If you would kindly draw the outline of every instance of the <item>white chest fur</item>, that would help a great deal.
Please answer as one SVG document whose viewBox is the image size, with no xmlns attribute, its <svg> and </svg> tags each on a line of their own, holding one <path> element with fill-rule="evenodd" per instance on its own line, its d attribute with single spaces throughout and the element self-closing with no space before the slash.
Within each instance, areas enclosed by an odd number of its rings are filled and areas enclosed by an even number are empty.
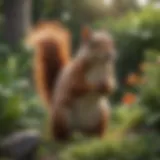
<svg viewBox="0 0 160 160">
<path fill-rule="evenodd" d="M 107 72 L 107 64 L 105 63 L 98 63 L 94 65 L 93 65 L 86 74 L 86 78 L 90 83 L 94 83 L 104 80 L 105 76 L 106 78 Z"/>
<path fill-rule="evenodd" d="M 91 128 L 96 127 L 99 122 L 100 117 L 101 119 L 102 107 L 104 112 L 105 109 L 108 113 L 110 106 L 106 98 L 107 97 L 102 97 L 101 95 L 97 95 L 97 93 L 91 93 L 93 94 L 89 94 L 84 97 L 82 97 L 76 100 L 75 101 L 73 105 L 74 105 L 74 111 L 73 109 L 71 115 L 72 119 L 72 128 L 77 129 Z"/>
<path fill-rule="evenodd" d="M 100 93 L 96 93 L 90 92 L 90 93 L 75 100 L 73 104 L 74 108 L 71 113 L 72 120 L 70 121 L 73 128 L 79 130 L 77 129 L 91 128 L 95 126 L 97 126 L 102 115 L 102 110 L 108 112 L 109 112 L 110 105 L 108 101 L 107 102 L 107 97 L 105 97 L 101 94 Z M 106 63 L 98 63 L 92 67 L 91 68 L 86 75 L 86 80 L 90 83 L 95 83 L 100 81 L 102 80 L 106 81 L 105 80 L 107 76 L 107 68 L 108 70 Z"/>
</svg>

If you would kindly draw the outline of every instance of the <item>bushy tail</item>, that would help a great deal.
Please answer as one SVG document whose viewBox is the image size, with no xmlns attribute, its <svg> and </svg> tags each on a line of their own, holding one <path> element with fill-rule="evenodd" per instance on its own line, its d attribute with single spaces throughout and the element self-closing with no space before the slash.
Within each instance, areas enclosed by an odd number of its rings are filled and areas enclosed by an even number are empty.
<svg viewBox="0 0 160 160">
<path fill-rule="evenodd" d="M 70 60 L 71 55 L 69 54 L 71 53 L 70 46 L 71 44 L 70 35 L 67 29 L 66 29 L 59 23 L 53 21 L 42 22 L 35 26 L 28 35 L 26 41 L 27 45 L 31 46 L 34 50 L 35 54 L 34 55 L 34 72 L 35 84 L 37 88 L 37 90 L 39 94 L 43 100 L 47 105 L 48 107 L 51 103 L 52 99 L 52 95 L 55 85 L 56 80 L 58 75 L 61 70 Z"/>
</svg>

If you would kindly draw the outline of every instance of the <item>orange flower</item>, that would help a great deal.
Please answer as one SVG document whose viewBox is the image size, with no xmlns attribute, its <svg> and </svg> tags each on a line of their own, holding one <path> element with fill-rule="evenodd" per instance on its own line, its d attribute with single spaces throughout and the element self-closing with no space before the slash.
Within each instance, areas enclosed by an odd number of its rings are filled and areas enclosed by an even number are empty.
<svg viewBox="0 0 160 160">
<path fill-rule="evenodd" d="M 128 84 L 126 85 L 132 85 L 130 86 L 138 84 L 140 80 L 140 77 L 134 73 L 133 73 L 129 75 L 128 75 L 126 83 Z"/>
<path fill-rule="evenodd" d="M 131 93 L 129 93 L 129 92 L 125 94 L 122 98 L 122 103 L 130 105 L 134 103 L 135 102 L 137 98 L 135 94 Z"/>
</svg>

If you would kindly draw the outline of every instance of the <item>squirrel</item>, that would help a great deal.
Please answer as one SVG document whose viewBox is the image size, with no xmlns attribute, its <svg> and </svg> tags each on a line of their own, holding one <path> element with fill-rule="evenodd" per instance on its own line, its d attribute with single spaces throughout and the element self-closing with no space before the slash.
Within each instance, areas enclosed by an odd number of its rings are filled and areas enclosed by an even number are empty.
<svg viewBox="0 0 160 160">
<path fill-rule="evenodd" d="M 115 72 L 116 51 L 112 37 L 107 31 L 99 30 L 95 31 L 88 27 L 84 27 L 81 32 L 81 41 L 80 46 L 75 57 L 71 57 L 71 35 L 68 29 L 65 28 L 60 22 L 50 21 L 39 22 L 39 24 L 33 28 L 27 38 L 27 43 L 35 49 L 34 60 L 34 71 L 35 83 L 39 94 L 45 103 L 49 110 L 51 134 L 55 140 L 61 141 L 68 140 L 71 136 L 73 132 L 78 131 L 86 135 L 93 136 L 104 137 L 106 129 L 109 123 L 110 115 L 110 111 L 111 111 L 109 102 L 106 96 L 113 93 L 117 86 Z"/>
</svg>

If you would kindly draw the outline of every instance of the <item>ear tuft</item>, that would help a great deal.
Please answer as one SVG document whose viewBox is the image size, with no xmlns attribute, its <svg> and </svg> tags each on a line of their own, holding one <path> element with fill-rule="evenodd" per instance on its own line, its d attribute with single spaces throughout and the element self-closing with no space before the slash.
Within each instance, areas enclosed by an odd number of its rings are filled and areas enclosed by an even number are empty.
<svg viewBox="0 0 160 160">
<path fill-rule="evenodd" d="M 91 34 L 91 28 L 87 26 L 84 26 L 81 31 L 81 36 L 82 40 L 86 42 L 90 40 Z"/>
</svg>

